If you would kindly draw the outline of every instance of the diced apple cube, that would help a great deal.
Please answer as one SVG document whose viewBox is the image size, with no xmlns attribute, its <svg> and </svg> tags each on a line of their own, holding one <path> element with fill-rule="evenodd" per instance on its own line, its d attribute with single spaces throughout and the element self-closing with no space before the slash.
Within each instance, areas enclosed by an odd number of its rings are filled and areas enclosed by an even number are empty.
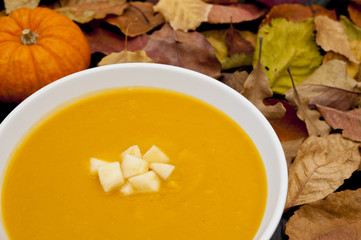
<svg viewBox="0 0 361 240">
<path fill-rule="evenodd" d="M 173 171 L 175 167 L 176 166 L 164 163 L 151 163 L 150 166 L 151 169 L 161 177 L 161 178 L 165 180 L 170 176 Z"/>
<path fill-rule="evenodd" d="M 138 146 L 139 145 L 133 145 L 123 152 L 122 152 L 121 156 L 122 160 L 125 156 L 126 155 L 130 155 L 140 158 L 142 158 L 141 152 Z"/>
<path fill-rule="evenodd" d="M 98 159 L 94 158 L 90 158 L 90 172 L 92 175 L 96 175 L 98 172 L 99 167 L 108 163 L 108 162 Z"/>
<path fill-rule="evenodd" d="M 165 163 L 169 162 L 169 158 L 156 146 L 154 145 L 144 154 L 143 159 L 151 163 L 155 162 L 158 163 Z"/>
<path fill-rule="evenodd" d="M 134 193 L 134 190 L 132 185 L 128 182 L 127 183 L 123 185 L 120 189 L 120 193 L 121 192 L 125 195 L 130 195 Z"/>
<path fill-rule="evenodd" d="M 146 161 L 140 158 L 130 155 L 126 154 L 123 159 L 122 162 L 122 169 L 124 178 L 127 178 L 135 176 L 147 172 L 149 168 L 149 162 Z"/>
<path fill-rule="evenodd" d="M 132 185 L 136 191 L 141 192 L 158 192 L 160 188 L 160 180 L 156 173 L 153 171 L 149 171 L 149 172 L 136 176 L 129 178 L 129 181 Z"/>
<path fill-rule="evenodd" d="M 98 172 L 99 179 L 102 186 L 105 192 L 109 192 L 115 188 L 120 186 L 124 183 L 124 179 L 121 170 L 119 162 L 112 162 L 106 164 L 99 167 Z"/>
</svg>

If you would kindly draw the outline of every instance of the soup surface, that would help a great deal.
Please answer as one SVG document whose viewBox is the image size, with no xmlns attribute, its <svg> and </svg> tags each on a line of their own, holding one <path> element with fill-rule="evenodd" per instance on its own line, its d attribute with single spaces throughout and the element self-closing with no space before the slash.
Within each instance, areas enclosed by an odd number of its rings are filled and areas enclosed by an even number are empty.
<svg viewBox="0 0 361 240">
<path fill-rule="evenodd" d="M 69 240 L 168 239 L 228 239 L 253 239 L 261 222 L 265 207 L 267 192 L 265 170 L 258 152 L 251 140 L 239 126 L 224 114 L 207 104 L 185 95 L 158 89 L 132 88 L 113 90 L 95 94 L 75 101 L 48 117 L 34 128 L 15 152 L 10 162 L 5 176 L 2 194 L 2 212 L 4 224 L 10 240 Z M 138 194 L 124 196 L 119 192 L 105 193 L 97 180 L 89 176 L 89 158 L 94 157 L 108 161 L 120 161 L 120 153 L 132 145 L 138 145 L 144 154 L 154 143 L 167 154 L 175 168 L 170 178 L 163 182 L 159 192 Z"/>
</svg>

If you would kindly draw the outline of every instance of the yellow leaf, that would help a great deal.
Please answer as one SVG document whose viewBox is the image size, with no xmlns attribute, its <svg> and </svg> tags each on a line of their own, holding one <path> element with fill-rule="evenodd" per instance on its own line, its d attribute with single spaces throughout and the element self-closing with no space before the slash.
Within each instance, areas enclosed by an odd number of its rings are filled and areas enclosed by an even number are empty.
<svg viewBox="0 0 361 240">
<path fill-rule="evenodd" d="M 177 30 L 181 30 L 185 32 L 190 30 L 194 30 L 201 25 L 202 22 L 206 22 L 208 19 L 208 15 L 210 10 L 212 6 L 211 4 L 207 4 L 201 0 L 159 0 L 159 2 L 154 6 L 154 10 L 161 13 L 164 17 L 167 22 L 169 22 L 173 29 Z"/>
<path fill-rule="evenodd" d="M 6 11 L 7 14 L 14 10 L 15 10 L 19 8 L 25 7 L 30 8 L 34 8 L 38 6 L 40 2 L 40 0 L 4 0 L 4 3 Z"/>
<path fill-rule="evenodd" d="M 111 64 L 123 63 L 140 62 L 151 63 L 153 62 L 151 58 L 149 58 L 144 50 L 139 50 L 134 52 L 126 50 L 116 53 L 112 53 L 102 59 L 98 64 L 98 66 L 110 65 Z"/>
</svg>

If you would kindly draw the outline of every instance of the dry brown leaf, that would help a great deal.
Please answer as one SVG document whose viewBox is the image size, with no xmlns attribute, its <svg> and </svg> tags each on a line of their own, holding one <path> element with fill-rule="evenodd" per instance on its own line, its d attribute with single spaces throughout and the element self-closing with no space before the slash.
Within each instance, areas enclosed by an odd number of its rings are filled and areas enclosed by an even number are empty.
<svg viewBox="0 0 361 240">
<path fill-rule="evenodd" d="M 98 64 L 98 66 L 102 66 L 107 65 L 121 63 L 131 63 L 138 62 L 147 63 L 151 63 L 153 62 L 151 58 L 149 58 L 144 50 L 139 50 L 134 52 L 126 50 L 123 51 L 115 53 L 111 53 L 111 54 L 103 58 Z"/>
<path fill-rule="evenodd" d="M 347 9 L 349 14 L 350 18 L 354 24 L 355 23 L 358 27 L 361 27 L 361 6 L 359 5 L 348 5 Z"/>
<path fill-rule="evenodd" d="M 298 210 L 294 214 L 289 220 L 286 225 L 286 233 L 289 237 L 290 240 L 311 240 L 315 239 L 322 240 L 342 240 L 346 239 L 351 240 L 357 240 L 361 238 L 361 189 L 359 189 L 354 191 L 348 190 L 331 194 L 325 199 L 303 206 Z"/>
<path fill-rule="evenodd" d="M 266 104 L 271 104 L 273 105 L 278 102 L 282 103 L 286 110 L 284 117 L 279 119 L 270 119 L 269 121 L 276 133 L 281 142 L 295 140 L 302 138 L 302 139 L 308 137 L 308 134 L 305 123 L 298 118 L 294 107 L 290 105 L 289 101 L 283 100 L 270 98 L 265 100 Z"/>
<path fill-rule="evenodd" d="M 40 2 L 40 0 L 4 0 L 5 10 L 6 13 L 8 14 L 14 10 L 24 7 L 30 8 L 34 8 L 38 6 Z"/>
<path fill-rule="evenodd" d="M 300 4 L 281 4 L 273 7 L 262 21 L 261 25 L 265 24 L 269 22 L 274 18 L 284 18 L 288 20 L 289 21 L 297 22 L 301 22 L 313 16 L 313 14 L 310 8 Z"/>
<path fill-rule="evenodd" d="M 154 62 L 183 67 L 203 73 L 212 77 L 217 78 L 221 76 L 221 65 L 216 56 L 216 52 L 212 46 L 201 33 L 195 31 L 191 32 L 176 31 L 171 28 L 168 24 L 164 24 L 161 29 L 151 34 L 148 42 L 144 49 L 149 57 L 153 59 Z"/>
<path fill-rule="evenodd" d="M 234 89 L 235 90 L 240 93 L 244 91 L 244 84 L 248 76 L 248 75 L 247 71 L 237 71 L 233 73 L 231 77 L 224 80 L 223 82 L 227 85 Z"/>
<path fill-rule="evenodd" d="M 336 9 L 328 9 L 316 4 L 311 4 L 309 6 L 314 16 L 314 17 L 319 16 L 326 16 L 332 19 L 337 20 L 338 20 L 337 13 L 336 14 Z"/>
<path fill-rule="evenodd" d="M 69 6 L 73 6 L 85 4 L 90 3 L 97 3 L 106 2 L 110 3 L 121 4 L 127 1 L 125 0 L 60 0 L 60 6 L 64 7 Z"/>
<path fill-rule="evenodd" d="M 223 5 L 219 5 L 215 4 L 210 6 L 212 6 L 208 15 L 208 23 L 217 24 L 234 23 L 238 23 L 247 21 L 251 21 L 257 19 L 261 17 L 266 13 L 266 9 L 259 9 L 256 5 L 252 4 L 244 4 L 238 3 L 240 4 Z"/>
<path fill-rule="evenodd" d="M 310 106 L 318 104 L 325 106 L 333 107 L 340 110 L 346 110 L 356 105 L 360 102 L 359 85 L 356 80 L 353 79 L 347 75 L 346 64 L 345 62 L 338 60 L 331 60 L 320 67 L 310 76 L 301 83 L 296 86 L 299 97 L 299 99 L 297 99 L 293 89 L 291 89 L 285 93 L 287 100 L 296 105 L 298 109 L 297 114 L 301 120 L 305 121 L 309 134 L 310 135 L 323 136 L 328 134 L 331 130 L 328 124 L 324 121 L 319 119 L 321 116 L 319 112 L 310 108 Z"/>
<path fill-rule="evenodd" d="M 154 11 L 159 12 L 163 15 L 166 21 L 169 22 L 173 29 L 177 30 L 181 30 L 185 32 L 190 30 L 194 30 L 201 25 L 201 23 L 207 21 L 209 12 L 212 6 L 213 5 L 205 3 L 201 0 L 160 0 L 154 7 Z"/>
<path fill-rule="evenodd" d="M 336 109 L 323 106 L 317 105 L 317 107 L 320 112 L 327 123 L 334 129 L 342 129 L 342 136 L 348 139 L 355 141 L 361 142 L 361 109 L 354 109 L 346 112 L 342 111 Z"/>
<path fill-rule="evenodd" d="M 352 51 L 351 46 L 348 40 L 348 38 L 345 32 L 345 26 L 341 23 L 330 18 L 326 16 L 318 16 L 314 18 L 315 23 L 315 27 L 317 31 L 316 36 L 316 41 L 318 45 L 322 47 L 326 51 L 332 51 L 340 54 L 348 58 L 351 62 L 359 63 Z"/>
<path fill-rule="evenodd" d="M 124 11 L 128 4 L 123 4 L 127 1 L 123 0 L 120 0 L 119 3 L 102 2 L 90 3 L 86 3 L 75 5 L 68 6 L 55 9 L 58 13 L 66 16 L 72 20 L 81 23 L 85 23 L 89 22 L 94 19 L 101 19 L 105 18 L 109 14 L 121 15 Z"/>
<path fill-rule="evenodd" d="M 89 33 L 85 33 L 91 48 L 91 53 L 100 52 L 100 53 L 109 54 L 113 52 L 119 52 L 125 49 L 125 37 L 104 29 L 97 27 L 93 31 Z M 142 35 L 134 38 L 127 38 L 127 50 L 134 51 L 142 49 L 147 43 L 150 38 L 146 35 Z"/>
<path fill-rule="evenodd" d="M 153 4 L 146 2 L 132 2 L 127 5 L 126 11 L 120 16 L 113 16 L 107 17 L 106 22 L 107 22 L 120 28 L 123 33 L 128 36 L 133 37 L 146 33 L 158 26 L 164 23 L 164 18 L 160 13 L 155 14 L 153 8 Z"/>
<path fill-rule="evenodd" d="M 346 57 L 331 51 L 330 51 L 325 54 L 325 55 L 322 63 L 324 64 L 329 61 L 337 59 L 343 61 L 347 63 L 347 72 L 350 77 L 355 77 L 359 71 L 359 64 L 349 61 Z"/>
<path fill-rule="evenodd" d="M 304 138 L 300 138 L 298 139 L 285 141 L 281 142 L 282 147 L 285 155 L 288 168 L 290 167 L 294 159 L 296 158 L 297 154 L 298 151 L 301 146 L 303 141 L 304 141 Z"/>
<path fill-rule="evenodd" d="M 261 56 L 259 56 L 258 62 L 252 71 L 248 76 L 244 84 L 244 90 L 240 93 L 244 96 L 258 108 L 263 114 L 267 119 L 273 119 L 282 118 L 285 114 L 286 110 L 280 102 L 274 105 L 266 105 L 263 99 L 268 98 L 273 96 L 273 93 L 269 85 L 269 81 L 264 69 L 263 65 L 261 63 Z M 263 43 L 260 41 L 260 45 Z M 261 49 L 259 52 L 262 53 Z"/>
<path fill-rule="evenodd" d="M 359 150 L 359 144 L 344 138 L 339 134 L 332 134 L 330 135 L 321 137 L 311 136 L 306 139 L 302 144 L 293 163 L 289 169 L 289 173 L 288 192 L 285 207 L 286 210 L 294 206 L 305 204 L 322 199 L 334 191 L 343 184 L 344 180 L 349 178 L 355 170 L 359 168 L 361 160 Z"/>
<path fill-rule="evenodd" d="M 225 37 L 225 42 L 227 43 L 228 51 L 228 55 L 231 56 L 240 53 L 251 54 L 254 52 L 255 48 L 252 43 L 243 38 L 241 34 L 238 30 L 234 28 L 233 24 L 232 23 L 230 27 L 227 31 L 227 33 Z"/>
</svg>

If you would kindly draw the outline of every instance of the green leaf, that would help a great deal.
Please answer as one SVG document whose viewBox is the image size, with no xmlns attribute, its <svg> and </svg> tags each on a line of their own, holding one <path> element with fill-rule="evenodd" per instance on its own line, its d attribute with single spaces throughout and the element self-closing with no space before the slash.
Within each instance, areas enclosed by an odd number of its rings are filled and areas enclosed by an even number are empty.
<svg viewBox="0 0 361 240">
<path fill-rule="evenodd" d="M 299 23 L 292 22 L 282 18 L 272 19 L 271 23 L 263 25 L 259 30 L 258 35 L 258 39 L 263 36 L 263 49 L 262 51 L 261 62 L 265 68 L 265 70 L 270 82 L 271 89 L 275 92 L 282 94 L 292 87 L 292 84 L 287 71 L 288 66 L 291 69 L 295 84 L 297 84 L 301 82 L 316 70 L 320 65 L 323 58 L 315 41 L 314 27 L 313 18 L 311 18 Z M 258 56 L 259 48 L 257 47 L 254 55 L 253 66 L 255 66 L 258 60 Z"/>
</svg>

